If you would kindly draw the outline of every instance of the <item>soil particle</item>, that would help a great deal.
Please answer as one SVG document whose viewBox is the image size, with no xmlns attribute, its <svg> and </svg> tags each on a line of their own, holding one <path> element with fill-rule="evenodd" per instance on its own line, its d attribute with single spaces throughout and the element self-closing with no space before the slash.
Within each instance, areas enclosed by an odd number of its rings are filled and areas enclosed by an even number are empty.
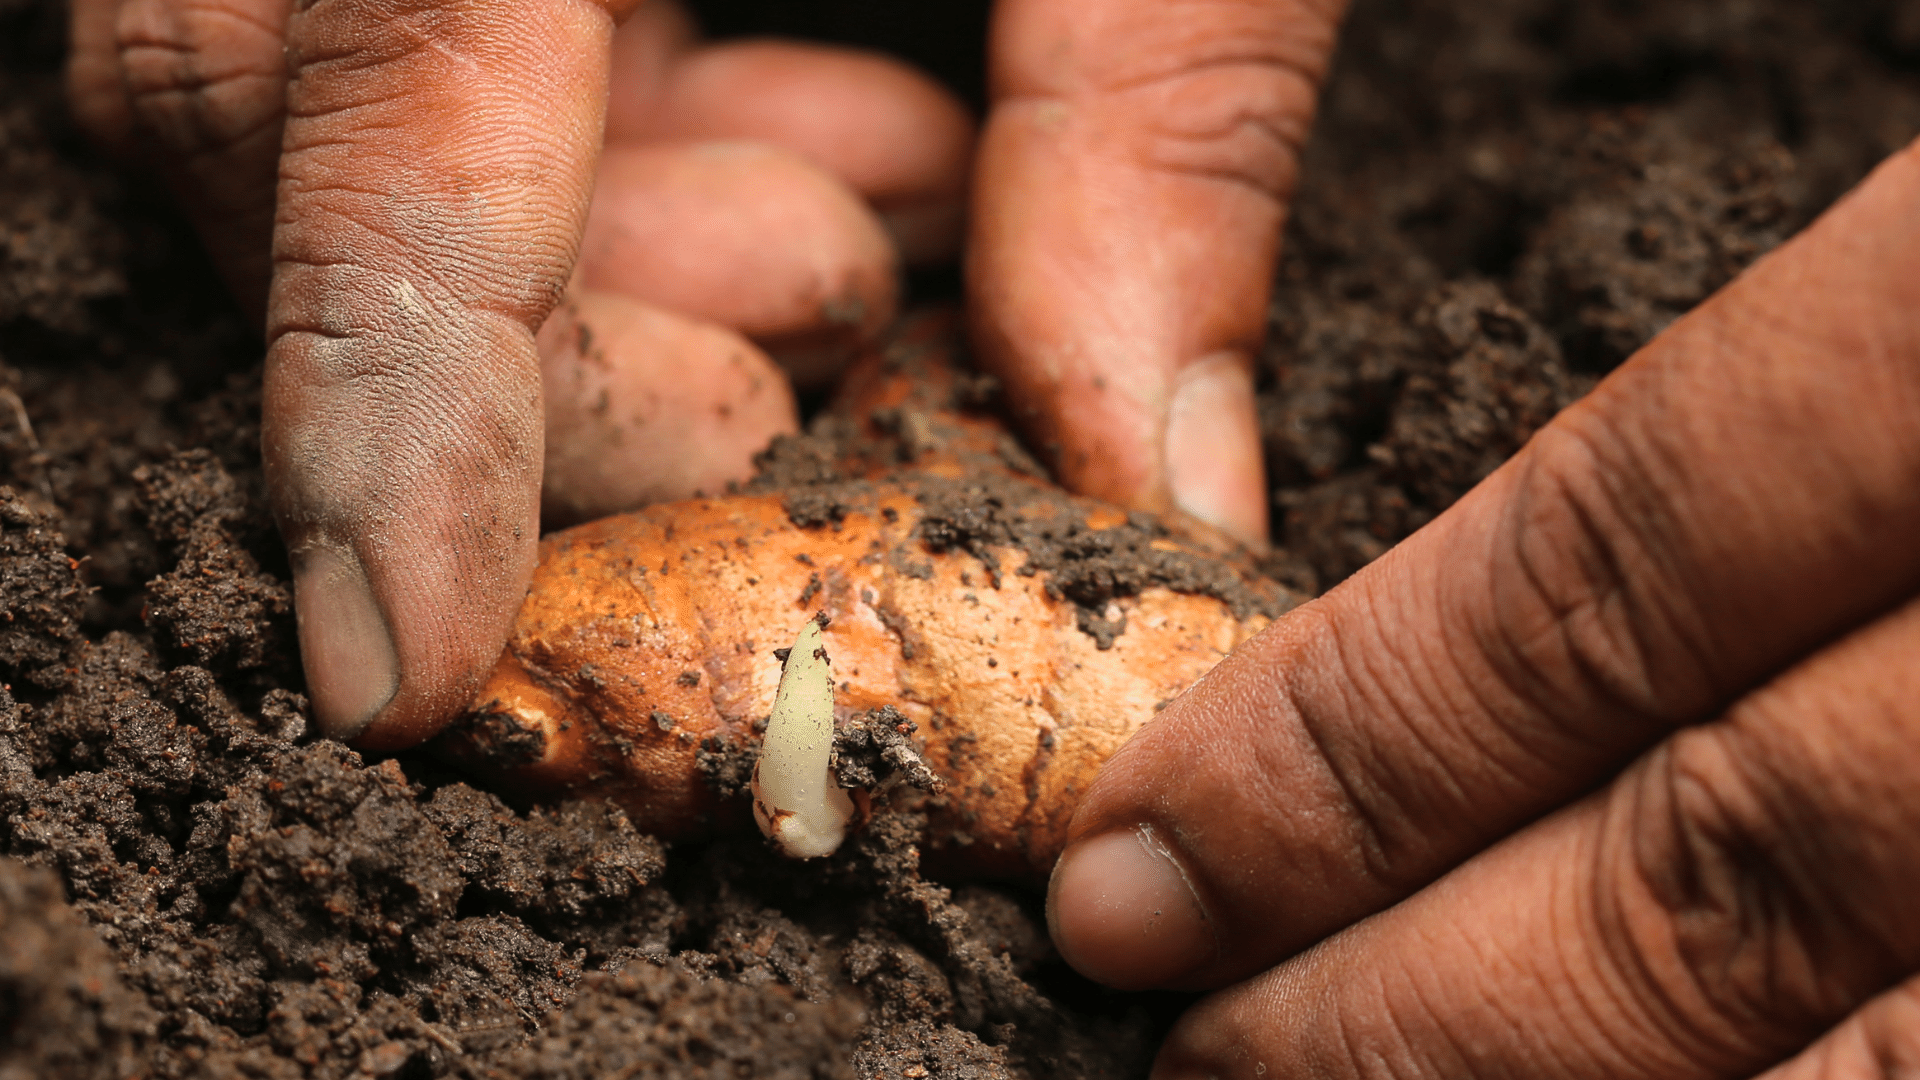
<svg viewBox="0 0 1920 1080">
<path fill-rule="evenodd" d="M 847 505 L 831 488 L 827 490 L 806 488 L 790 491 L 785 500 L 785 506 L 790 520 L 799 527 L 810 528 L 838 525 L 846 517 Z"/>
<path fill-rule="evenodd" d="M 1259 399 L 1278 546 L 1328 588 L 1431 519 L 1559 407 L 1812 218 L 1871 167 L 1920 132 L 1920 86 L 1911 57 L 1888 53 L 1887 28 L 1900 23 L 1906 0 L 1870 0 L 1853 6 L 1708 0 L 1672 5 L 1588 5 L 1512 0 L 1470 6 L 1361 0 L 1350 14 L 1283 243 Z M 1462 316 L 1468 308 L 1503 312 L 1493 326 L 1523 326 L 1509 341 Z"/>
<path fill-rule="evenodd" d="M 895 471 L 903 456 L 893 449 L 902 436 L 898 410 L 893 424 L 852 425 L 834 418 L 801 437 L 779 441 L 757 460 L 761 470 L 748 489 L 781 492 L 789 519 L 803 528 L 831 527 L 844 519 L 848 507 L 866 504 L 873 477 L 882 476 L 912 492 L 923 509 L 911 540 L 889 547 L 883 555 L 891 569 L 910 578 L 932 579 L 933 567 L 921 554 L 962 550 L 976 558 L 994 589 L 1004 581 L 1003 554 L 1010 548 L 1023 556 L 1012 572 L 1022 576 L 1041 575 L 1047 595 L 1075 603 L 1078 626 L 1106 650 L 1125 629 L 1125 615 L 1113 602 L 1155 587 L 1220 599 L 1241 619 L 1255 613 L 1278 616 L 1275 600 L 1250 586 L 1251 568 L 1196 554 L 1155 518 L 1139 513 L 1099 527 L 1088 523 L 1087 505 L 1019 471 L 1009 471 L 1000 455 L 986 455 L 984 465 L 958 478 L 913 470 Z M 913 427 L 917 457 L 946 440 L 927 433 L 943 426 L 935 419 Z M 915 631 L 883 610 L 877 614 L 901 638 L 903 655 L 912 658 Z M 812 577 L 796 602 L 803 607 L 819 592 Z"/>
<path fill-rule="evenodd" d="M 540 760 L 547 751 L 547 737 L 541 729 L 524 725 L 507 709 L 485 709 L 472 712 L 456 720 L 451 730 L 460 735 L 467 745 L 484 748 L 490 765 L 505 769 Z"/>
<path fill-rule="evenodd" d="M 65 552 L 65 541 L 46 515 L 34 511 L 9 488 L 0 488 L 0 664 L 42 687 L 63 687 L 69 680 L 70 658 L 82 640 L 79 625 L 86 593 L 78 574 L 79 564 Z"/>
<path fill-rule="evenodd" d="M 835 728 L 832 767 L 839 787 L 881 793 L 899 783 L 920 791 L 938 794 L 946 785 L 923 760 L 912 739 L 919 726 L 890 705 L 855 715 Z"/>
<path fill-rule="evenodd" d="M 750 491 L 781 491 L 790 521 L 802 528 L 838 527 L 849 509 L 834 488 L 852 478 L 843 468 L 843 443 L 850 432 L 824 415 L 804 435 L 776 437 L 767 449 L 754 457 L 756 476 L 745 488 Z"/>
<path fill-rule="evenodd" d="M 1008 1080 L 1021 1074 L 1010 1065 L 1005 1047 L 990 1045 L 971 1033 L 917 1019 L 900 1024 L 880 1038 L 863 1043 L 853 1059 L 862 1077 L 934 1077 L 957 1080 Z"/>
<path fill-rule="evenodd" d="M 1584 174 L 1565 181 L 1578 194 L 1552 208 L 1539 228 L 1536 241 L 1515 265 L 1515 296 L 1549 325 L 1577 366 L 1588 371 L 1608 370 L 1788 236 L 1797 217 L 1792 208 L 1795 157 L 1774 139 L 1756 133 L 1733 145 L 1693 140 L 1674 122 L 1619 115 L 1595 122 L 1562 168 Z"/>
<path fill-rule="evenodd" d="M 724 800 L 737 798 L 747 794 L 754 764 L 759 755 L 759 741 L 755 740 L 736 743 L 709 735 L 696 750 L 696 764 L 709 788 L 717 798 Z"/>
<path fill-rule="evenodd" d="M 86 327 L 89 302 L 121 293 L 126 285 L 119 258 L 124 238 L 107 211 L 114 185 L 98 173 L 73 168 L 56 150 L 28 96 L 32 90 L 0 70 L 0 324 L 25 319 L 56 330 L 78 332 Z"/>
<path fill-rule="evenodd" d="M 880 814 L 842 857 L 858 875 L 880 882 L 879 910 L 904 931 L 903 942 L 939 963 L 952 989 L 952 1034 L 911 1040 L 906 1036 L 917 1024 L 868 1030 L 860 1048 L 868 1061 L 905 1058 L 929 1051 L 937 1056 L 935 1062 L 920 1061 L 934 1075 L 1014 1075 L 1119 1076 L 1141 1069 L 1148 1059 L 1145 1014 L 1139 1010 L 1123 1018 L 1076 1015 L 1066 1011 L 1019 975 L 1010 952 L 990 947 L 1007 937 L 974 934 L 970 909 L 954 901 L 952 891 L 919 875 L 920 853 L 912 841 L 924 831 L 925 822 L 912 813 Z M 929 991 L 929 979 L 912 976 L 910 958 L 897 959 L 894 979 L 874 984 L 877 1008 L 911 1016 L 915 999 Z M 1011 914 L 1002 907 L 995 912 L 1002 920 Z M 1007 1073 L 989 1071 L 1004 1063 Z"/>
<path fill-rule="evenodd" d="M 1427 508 L 1444 509 L 1493 471 L 1584 389 L 1564 368 L 1556 341 L 1489 283 L 1476 281 L 1451 284 L 1435 290 L 1416 318 L 1435 362 L 1407 374 L 1395 412 L 1382 438 L 1368 448 L 1369 457 L 1381 467 L 1381 477 L 1397 482 Z"/>
<path fill-rule="evenodd" d="M 245 507 L 234 482 L 211 452 L 202 448 L 179 453 L 163 463 L 140 467 L 133 472 L 151 532 L 177 561 L 172 569 L 148 582 L 145 620 L 158 636 L 202 666 L 258 670 L 293 653 L 292 593 L 282 578 L 264 571 L 236 531 L 244 529 Z"/>
<path fill-rule="evenodd" d="M 365 981 L 385 967 L 421 962 L 421 931 L 453 919 L 466 883 L 451 845 L 423 812 L 396 761 L 363 769 L 357 754 L 328 741 L 290 750 L 271 773 L 233 787 L 226 798 L 199 816 L 188 851 L 206 857 L 212 890 L 233 889 L 232 911 L 259 941 L 270 970 L 275 976 L 333 976 Z"/>
<path fill-rule="evenodd" d="M 458 782 L 435 791 L 422 809 L 451 847 L 461 875 L 488 905 L 516 916 L 552 937 L 590 943 L 589 962 L 605 962 L 628 942 L 640 942 L 641 951 L 662 951 L 673 905 L 647 887 L 666 872 L 666 849 L 657 839 L 638 833 L 618 808 L 602 802 L 572 802 L 516 814 L 496 796 Z"/>
</svg>

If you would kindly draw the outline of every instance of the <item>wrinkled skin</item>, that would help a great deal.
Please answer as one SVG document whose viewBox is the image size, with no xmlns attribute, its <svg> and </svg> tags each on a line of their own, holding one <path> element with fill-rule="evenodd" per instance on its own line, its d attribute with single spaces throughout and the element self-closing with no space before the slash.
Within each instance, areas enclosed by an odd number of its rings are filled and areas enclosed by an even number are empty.
<svg viewBox="0 0 1920 1080">
<path fill-rule="evenodd" d="M 1815 226 L 1659 338 L 1426 531 L 1240 649 L 1112 760 L 1078 811 L 1049 896 L 1056 941 L 1080 969 L 1115 986 L 1221 988 L 1184 1018 L 1161 1055 L 1157 1076 L 1897 1076 L 1920 1070 L 1920 793 L 1920 423 L 1920 150 L 1907 150 Z M 729 105 L 795 74 L 733 53 L 705 62 L 669 9 L 651 5 L 616 36 L 621 11 L 580 0 L 318 0 L 290 15 L 290 0 L 75 0 L 75 110 L 102 140 L 162 162 L 242 301 L 263 312 L 270 342 L 266 454 L 295 567 L 309 680 L 324 729 L 378 747 L 415 742 L 462 706 L 496 652 L 531 565 L 543 435 L 535 331 L 562 294 L 581 246 L 602 126 L 634 140 L 751 140 L 807 127 Z M 1293 171 L 1340 12 L 1338 0 L 1001 0 L 992 39 L 993 102 L 971 164 L 967 266 L 977 344 L 1013 390 L 1031 438 L 1075 489 L 1141 508 L 1180 507 L 1257 540 L 1266 527 L 1246 376 Z M 968 152 L 919 147 L 884 186 L 867 151 L 834 156 L 811 130 L 796 153 L 857 191 L 908 258 L 950 251 Z M 792 345 L 716 327 L 709 359 Z M 784 279 L 824 298 L 868 264 Z M 817 82 L 826 98 L 874 86 L 841 67 Z"/>
</svg>

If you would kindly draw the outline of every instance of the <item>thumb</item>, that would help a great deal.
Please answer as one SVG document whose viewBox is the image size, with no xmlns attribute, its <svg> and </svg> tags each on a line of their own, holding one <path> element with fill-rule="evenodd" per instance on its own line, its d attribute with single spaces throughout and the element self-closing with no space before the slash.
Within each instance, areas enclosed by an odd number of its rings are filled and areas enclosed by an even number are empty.
<svg viewBox="0 0 1920 1080">
<path fill-rule="evenodd" d="M 380 749 L 403 746 L 431 735 L 465 707 L 501 647 L 534 566 L 542 448 L 540 372 L 533 334 L 560 295 L 577 252 L 601 127 L 613 13 L 588 0 L 318 0 L 300 5 L 288 24 L 289 82 L 271 288 L 263 447 L 275 508 L 293 562 L 300 640 L 316 717 L 325 734 Z"/>
<path fill-rule="evenodd" d="M 1251 380 L 1285 208 L 1344 0 L 1284 0 L 1255 4 L 1226 0 L 1003 0 L 992 27 L 992 106 L 980 148 L 968 273 L 976 337 L 988 365 L 1009 385 L 1029 435 L 1070 488 L 1132 507 L 1184 510 L 1259 546 L 1266 540 L 1267 507 Z"/>
</svg>

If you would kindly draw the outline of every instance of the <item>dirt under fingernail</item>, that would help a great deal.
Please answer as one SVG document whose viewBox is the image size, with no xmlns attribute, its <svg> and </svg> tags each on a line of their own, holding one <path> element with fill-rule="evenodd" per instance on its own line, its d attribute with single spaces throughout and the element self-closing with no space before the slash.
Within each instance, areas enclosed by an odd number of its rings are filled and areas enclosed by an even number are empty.
<svg viewBox="0 0 1920 1080">
<path fill-rule="evenodd" d="M 744 829 L 669 845 L 593 798 L 541 802 L 484 784 L 425 751 L 372 759 L 320 738 L 303 695 L 287 560 L 267 512 L 259 459 L 259 331 L 233 309 L 187 228 L 142 181 L 119 177 L 87 152 L 61 106 L 63 4 L 0 0 L 0 567 L 0 1067 L 34 1076 L 534 1077 L 671 1076 L 1145 1077 L 1156 1041 L 1190 998 L 1109 993 L 1072 974 L 1048 945 L 1036 886 L 930 879 L 920 864 L 927 819 L 877 799 L 871 823 L 834 856 L 800 864 L 772 858 L 736 799 Z M 1275 522 L 1264 570 L 1303 594 L 1330 587 L 1444 509 L 1624 357 L 1813 217 L 1920 128 L 1919 45 L 1891 0 L 1842 5 L 1743 0 L 1636 6 L 1357 0 L 1302 175 L 1255 387 Z M 769 458 L 796 525 L 831 533 L 846 511 L 808 469 L 829 469 L 851 436 L 826 422 Z M 977 73 L 978 44 L 932 11 L 859 29 L 906 56 L 936 46 L 935 70 Z M 925 732 L 876 712 L 840 774 L 878 787 Z M 882 435 L 886 452 L 904 461 L 937 453 L 938 430 L 901 412 Z M 835 30 L 831 4 L 772 28 L 746 25 L 743 8 L 712 12 L 715 32 Z M 702 759 L 708 785 L 741 784 L 752 763 L 729 750 Z M 951 397 L 976 411 L 1006 410 L 989 380 L 965 378 Z M 1127 635 L 1121 607 L 1089 606 L 1077 633 Z M 683 717 L 647 714 L 650 737 L 679 739 Z M 688 664 L 681 690 L 709 694 L 719 680 Z M 991 590 L 996 569 L 981 563 L 968 587 Z M 1041 468 L 1009 443 L 1007 468 Z M 1021 657 L 999 651 L 995 672 L 1020 671 Z"/>
</svg>

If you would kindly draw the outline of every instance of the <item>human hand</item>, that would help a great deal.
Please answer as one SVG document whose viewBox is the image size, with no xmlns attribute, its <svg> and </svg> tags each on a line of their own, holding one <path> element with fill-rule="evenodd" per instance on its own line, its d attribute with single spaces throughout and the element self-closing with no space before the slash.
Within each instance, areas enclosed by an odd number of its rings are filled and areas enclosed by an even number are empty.
<svg viewBox="0 0 1920 1080">
<path fill-rule="evenodd" d="M 278 518 L 291 550 L 308 686 L 321 731 L 382 749 L 428 737 L 462 708 L 496 651 L 532 568 L 542 452 L 540 354 L 546 358 L 546 500 L 550 519 L 602 513 L 625 500 L 681 494 L 742 469 L 747 452 L 795 422 L 785 388 L 728 323 L 803 364 L 833 353 L 834 334 L 870 334 L 892 309 L 892 253 L 856 204 L 828 197 L 834 172 L 868 199 L 908 256 L 941 254 L 955 225 L 970 129 L 949 101 L 894 68 L 745 48 L 694 51 L 672 10 L 656 2 L 614 44 L 613 24 L 636 0 L 281 0 L 75 0 L 70 85 L 77 115 L 104 144 L 156 154 L 242 303 L 265 314 L 269 345 L 263 447 Z M 994 28 L 994 102 L 981 152 L 968 273 L 982 355 L 1008 381 L 1028 430 L 1070 486 L 1137 508 L 1184 508 L 1258 545 L 1267 515 L 1249 373 L 1286 198 L 1341 4 L 1336 0 L 1276 0 L 1272 3 L 1006 0 Z M 607 155 L 592 216 L 587 205 L 610 80 L 607 130 L 614 143 L 765 135 L 793 141 L 804 161 L 640 147 Z M 580 289 L 533 341 L 574 267 Z M 807 84 L 828 107 L 781 110 Z M 790 244 L 738 222 L 776 221 Z M 628 407 L 657 424 L 623 423 Z"/>
<path fill-rule="evenodd" d="M 1920 1067 L 1920 791 L 1920 378 L 1920 144 L 1916 142 L 1817 222 L 1654 341 L 1439 519 L 1348 581 L 1243 646 L 1115 755 L 1080 805 L 1051 886 L 1050 915 L 1058 947 L 1077 968 L 1112 986 L 1226 988 L 1196 1004 L 1168 1037 L 1154 1076 L 1739 1077 L 1892 1076 Z"/>
<path fill-rule="evenodd" d="M 268 344 L 263 451 L 276 513 L 292 557 L 303 657 L 319 729 L 374 749 L 423 740 L 465 707 L 497 654 L 532 569 L 542 493 L 544 377 L 546 511 L 550 522 L 693 493 L 748 474 L 751 454 L 798 422 L 786 379 L 749 337 L 785 361 L 822 367 L 879 331 L 893 316 L 898 242 L 909 258 L 937 257 L 957 245 L 973 126 L 952 96 L 892 61 L 844 50 L 766 43 L 700 47 L 680 10 L 657 0 L 615 33 L 634 0 L 75 0 L 70 88 L 76 116 L 108 148 L 158 161 L 243 306 L 265 319 Z M 573 278 L 565 312 L 547 319 Z"/>
</svg>

